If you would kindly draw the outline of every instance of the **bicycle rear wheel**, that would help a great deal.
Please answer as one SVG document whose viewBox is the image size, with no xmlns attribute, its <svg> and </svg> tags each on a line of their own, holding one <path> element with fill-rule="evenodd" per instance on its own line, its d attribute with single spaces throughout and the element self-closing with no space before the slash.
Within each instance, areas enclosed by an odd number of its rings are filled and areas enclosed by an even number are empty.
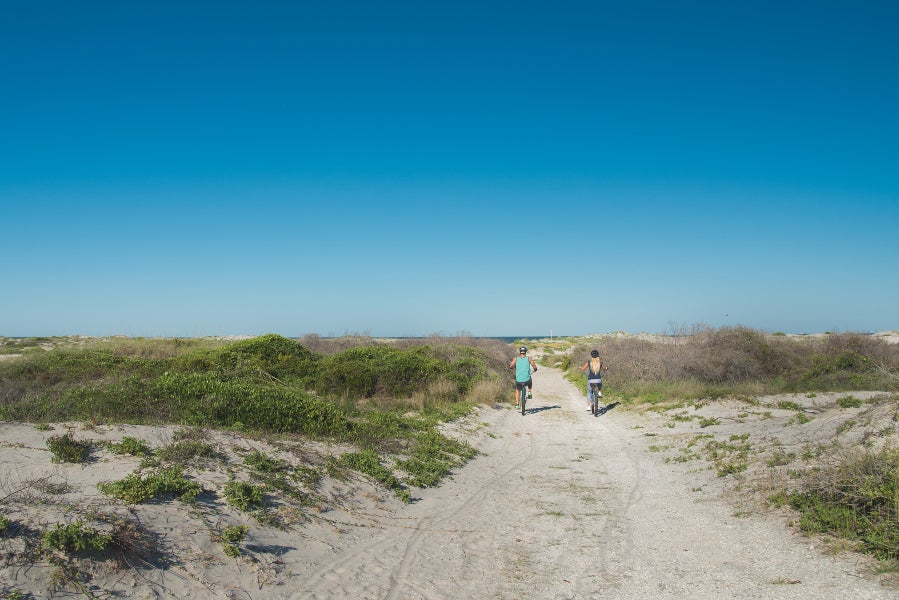
<svg viewBox="0 0 899 600">
<path fill-rule="evenodd" d="M 525 414 L 525 408 L 527 396 L 527 386 L 520 386 L 520 399 L 521 415 L 524 416 Z"/>
</svg>

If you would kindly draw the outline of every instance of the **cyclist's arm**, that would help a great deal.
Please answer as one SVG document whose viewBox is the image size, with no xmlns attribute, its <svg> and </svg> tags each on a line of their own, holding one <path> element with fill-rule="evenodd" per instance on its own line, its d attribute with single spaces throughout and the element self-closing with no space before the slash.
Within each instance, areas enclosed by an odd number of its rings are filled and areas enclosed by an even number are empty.
<svg viewBox="0 0 899 600">
<path fill-rule="evenodd" d="M 534 361 L 531 357 L 528 357 L 530 363 L 533 370 L 533 372 L 536 372 L 537 371 L 537 367 Z"/>
</svg>

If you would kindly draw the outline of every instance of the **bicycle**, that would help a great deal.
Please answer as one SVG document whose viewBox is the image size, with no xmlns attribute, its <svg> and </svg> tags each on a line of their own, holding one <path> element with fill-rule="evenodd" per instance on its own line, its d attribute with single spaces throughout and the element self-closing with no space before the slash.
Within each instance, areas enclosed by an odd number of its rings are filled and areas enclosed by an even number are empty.
<svg viewBox="0 0 899 600">
<path fill-rule="evenodd" d="M 516 382 L 516 386 L 518 391 L 519 401 L 522 416 L 526 415 L 525 414 L 525 406 L 528 393 L 528 386 L 527 382 Z"/>
<path fill-rule="evenodd" d="M 599 405 L 599 401 L 601 397 L 601 383 L 595 382 L 589 382 L 588 384 L 592 389 L 591 415 L 595 416 L 599 416 L 601 414 L 602 410 Z"/>
</svg>

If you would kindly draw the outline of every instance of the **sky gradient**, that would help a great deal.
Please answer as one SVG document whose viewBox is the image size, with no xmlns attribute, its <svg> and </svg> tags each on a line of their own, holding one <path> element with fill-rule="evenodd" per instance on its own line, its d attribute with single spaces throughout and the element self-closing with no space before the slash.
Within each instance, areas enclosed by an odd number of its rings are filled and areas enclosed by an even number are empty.
<svg viewBox="0 0 899 600">
<path fill-rule="evenodd" d="M 899 3 L 889 1 L 713 2 L 362 2 L 37 2 L 6 7 L 0 31 L 0 335 L 206 336 L 262 333 L 390 336 L 467 333 L 486 336 L 571 335 L 612 331 L 663 332 L 677 325 L 745 326 L 792 333 L 899 330 Z"/>
</svg>

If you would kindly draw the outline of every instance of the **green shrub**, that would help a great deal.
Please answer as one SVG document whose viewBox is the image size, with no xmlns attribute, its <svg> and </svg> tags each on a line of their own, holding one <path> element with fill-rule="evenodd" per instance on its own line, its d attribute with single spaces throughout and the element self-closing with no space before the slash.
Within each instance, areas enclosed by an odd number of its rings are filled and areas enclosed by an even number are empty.
<svg viewBox="0 0 899 600">
<path fill-rule="evenodd" d="M 245 525 L 236 525 L 234 526 L 228 527 L 223 530 L 221 536 L 224 541 L 234 544 L 238 544 L 244 540 L 248 532 L 249 528 Z"/>
<path fill-rule="evenodd" d="M 108 534 L 102 534 L 95 529 L 86 526 L 82 521 L 78 520 L 67 525 L 57 524 L 52 530 L 46 531 L 42 534 L 43 543 L 50 548 L 70 554 L 81 551 L 102 550 L 112 541 L 112 536 Z"/>
<path fill-rule="evenodd" d="M 429 356 L 425 348 L 417 348 L 402 350 L 387 346 L 371 346 L 350 349 L 322 360 L 314 387 L 320 392 L 362 398 L 378 395 L 395 396 L 408 396 L 423 384 L 440 376 L 448 375 L 445 363 Z"/>
<path fill-rule="evenodd" d="M 436 485 L 456 467 L 473 457 L 477 451 L 465 442 L 460 442 L 444 436 L 435 431 L 430 430 L 421 433 L 416 436 L 409 459 L 397 461 L 397 467 L 408 473 L 407 483 L 419 487 L 428 487 Z"/>
<path fill-rule="evenodd" d="M 166 494 L 178 495 L 182 501 L 193 502 L 202 490 L 201 486 L 196 482 L 188 479 L 184 476 L 183 467 L 175 466 L 169 468 L 160 469 L 143 477 L 138 473 L 131 473 L 123 479 L 115 482 L 105 482 L 98 484 L 98 488 L 102 493 L 119 499 L 129 504 L 139 504 Z"/>
<path fill-rule="evenodd" d="M 802 411 L 801 405 L 794 401 L 783 400 L 776 403 L 777 408 L 785 410 Z"/>
<path fill-rule="evenodd" d="M 259 486 L 244 482 L 232 480 L 225 484 L 224 495 L 226 501 L 229 505 L 245 512 L 261 507 L 263 503 L 265 494 L 263 486 Z"/>
<path fill-rule="evenodd" d="M 64 435 L 51 437 L 45 442 L 53 457 L 53 462 L 77 463 L 84 463 L 89 457 L 92 445 L 91 441 L 81 441 L 75 440 L 73 434 L 70 432 Z"/>
<path fill-rule="evenodd" d="M 109 443 L 105 446 L 113 453 L 119 455 L 127 454 L 134 456 L 143 456 L 148 455 L 151 451 L 145 442 L 133 437 L 126 436 L 118 443 Z"/>
<path fill-rule="evenodd" d="M 837 403 L 839 407 L 844 408 L 856 408 L 861 407 L 863 401 L 851 395 L 847 395 L 837 399 Z"/>
<path fill-rule="evenodd" d="M 168 373 L 152 381 L 150 394 L 173 409 L 175 419 L 191 425 L 229 427 L 239 422 L 246 428 L 279 433 L 291 432 L 315 435 L 339 435 L 349 429 L 346 418 L 337 406 L 297 389 L 288 388 L 275 383 L 238 379 L 225 379 L 214 373 Z"/>
<path fill-rule="evenodd" d="M 214 364 L 225 371 L 234 374 L 259 374 L 269 378 L 310 380 L 316 374 L 318 357 L 297 342 L 274 334 L 269 334 L 258 337 L 233 343 L 210 354 Z"/>
<path fill-rule="evenodd" d="M 377 453 L 370 449 L 367 449 L 362 451 L 343 454 L 339 459 L 342 464 L 349 468 L 370 476 L 390 489 L 399 497 L 407 502 L 411 500 L 407 490 L 403 488 L 401 483 L 394 475 L 391 470 L 383 466 Z"/>
<path fill-rule="evenodd" d="M 233 558 L 237 558 L 243 554 L 239 545 L 245 538 L 248 531 L 248 527 L 244 525 L 237 525 L 228 527 L 223 530 L 221 536 L 223 543 L 223 549 L 226 555 Z"/>
<path fill-rule="evenodd" d="M 248 466 L 260 472 L 273 474 L 286 472 L 290 469 L 290 465 L 286 461 L 272 458 L 260 451 L 255 451 L 244 458 L 244 463 Z"/>
<path fill-rule="evenodd" d="M 5 536 L 8 532 L 11 525 L 11 521 L 6 515 L 0 514 L 0 536 Z"/>
<path fill-rule="evenodd" d="M 806 481 L 800 489 L 785 492 L 772 498 L 775 502 L 788 504 L 800 513 L 800 528 L 807 532 L 824 533 L 859 542 L 864 551 L 883 560 L 899 560 L 899 450 L 886 449 L 878 451 L 854 455 L 828 470 L 819 471 L 814 478 Z"/>
<path fill-rule="evenodd" d="M 157 449 L 155 456 L 160 461 L 182 465 L 191 463 L 199 459 L 215 459 L 220 456 L 214 445 L 203 441 L 190 439 L 179 441 Z"/>
</svg>

